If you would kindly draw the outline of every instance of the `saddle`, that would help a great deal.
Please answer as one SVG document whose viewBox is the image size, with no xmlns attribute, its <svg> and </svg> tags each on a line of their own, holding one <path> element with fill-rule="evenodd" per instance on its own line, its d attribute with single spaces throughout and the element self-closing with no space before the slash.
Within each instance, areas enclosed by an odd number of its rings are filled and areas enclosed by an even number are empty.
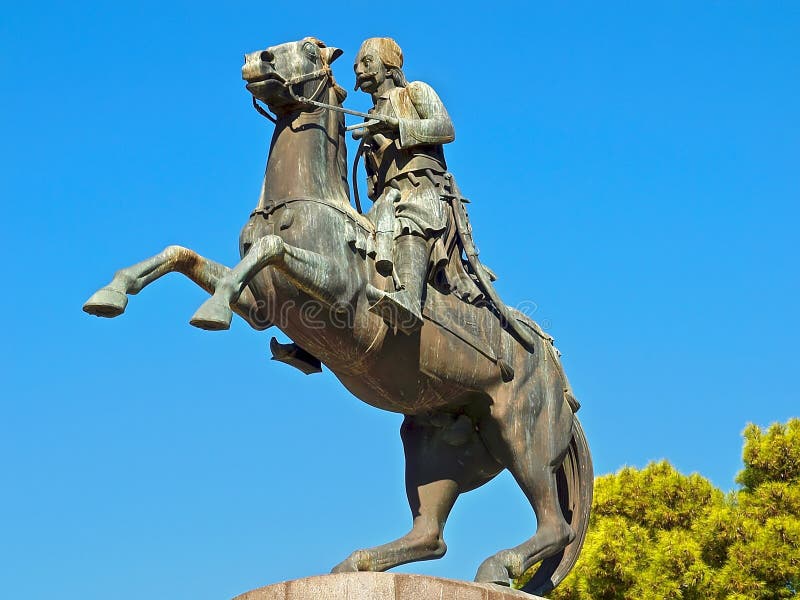
<svg viewBox="0 0 800 600">
<path fill-rule="evenodd" d="M 536 323 L 503 303 L 492 284 L 498 277 L 478 260 L 478 252 L 472 237 L 472 230 L 464 204 L 469 202 L 461 193 L 451 173 L 433 178 L 437 185 L 442 201 L 447 203 L 448 218 L 446 231 L 434 240 L 430 256 L 427 283 L 437 291 L 483 309 L 479 320 L 485 323 L 472 328 L 465 328 L 463 323 L 440 321 L 449 311 L 439 311 L 428 301 L 435 301 L 436 294 L 429 294 L 423 307 L 423 316 L 460 338 L 497 365 L 505 382 L 514 378 L 513 369 L 503 357 L 501 339 L 485 339 L 485 334 L 495 328 L 490 326 L 491 320 L 498 320 L 527 351 L 533 353 L 535 347 L 534 336 L 540 337 L 552 346 L 552 338 L 543 332 Z M 377 272 L 384 276 L 393 275 L 392 251 L 395 234 L 395 216 L 391 209 L 371 211 L 366 216 L 372 227 L 367 227 L 362 223 L 347 222 L 346 240 L 355 250 L 374 259 Z M 273 344 L 273 359 L 295 366 L 307 374 L 319 371 L 319 363 L 314 357 L 302 355 L 303 349 Z M 392 203 L 383 203 L 389 208 Z"/>
</svg>

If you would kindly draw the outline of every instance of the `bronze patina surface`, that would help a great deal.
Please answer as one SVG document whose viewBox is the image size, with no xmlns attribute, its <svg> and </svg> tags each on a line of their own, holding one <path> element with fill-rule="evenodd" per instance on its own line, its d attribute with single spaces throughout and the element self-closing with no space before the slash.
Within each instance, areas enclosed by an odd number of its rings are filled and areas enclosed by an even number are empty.
<svg viewBox="0 0 800 600">
<path fill-rule="evenodd" d="M 240 262 L 231 269 L 180 246 L 170 246 L 149 259 L 121 270 L 83 305 L 86 313 L 112 318 L 124 312 L 128 297 L 169 272 L 181 272 L 212 295 L 191 318 L 192 325 L 209 330 L 227 330 L 234 311 L 256 329 L 280 328 L 294 344 L 272 344 L 274 358 L 312 374 L 327 366 L 350 392 L 370 405 L 406 415 L 401 429 L 406 461 L 406 488 L 413 519 L 410 532 L 396 541 L 355 552 L 333 568 L 334 572 L 383 571 L 407 562 L 439 558 L 447 551 L 441 532 L 458 495 L 482 485 L 508 468 L 529 500 L 538 520 L 535 535 L 517 546 L 491 555 L 478 567 L 476 582 L 505 584 L 538 562 L 542 562 L 525 591 L 542 594 L 561 582 L 576 561 L 587 528 L 593 481 L 591 460 L 569 385 L 552 342 L 531 319 L 503 305 L 491 286 L 492 273 L 477 260 L 463 198 L 444 161 L 443 147 L 455 134 L 442 102 L 429 85 L 404 80 L 400 47 L 387 38 L 372 38 L 363 45 L 355 64 L 358 87 L 371 94 L 376 105 L 356 131 L 363 140 L 369 178 L 368 193 L 375 202 L 366 216 L 351 206 L 342 104 L 347 93 L 333 79 L 330 65 L 342 52 L 311 37 L 248 54 L 241 73 L 253 98 L 268 106 L 258 110 L 276 122 L 259 202 L 240 234 Z"/>
</svg>

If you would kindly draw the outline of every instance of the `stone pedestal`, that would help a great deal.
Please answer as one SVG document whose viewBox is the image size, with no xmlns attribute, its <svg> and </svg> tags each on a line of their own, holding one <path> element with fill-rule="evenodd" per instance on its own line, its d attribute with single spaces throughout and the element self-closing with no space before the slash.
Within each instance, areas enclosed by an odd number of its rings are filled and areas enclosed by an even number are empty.
<svg viewBox="0 0 800 600">
<path fill-rule="evenodd" d="M 316 576 L 279 583 L 256 589 L 238 596 L 233 600 L 545 600 L 541 598 L 500 586 L 459 581 L 411 574 L 359 572 Z"/>
</svg>

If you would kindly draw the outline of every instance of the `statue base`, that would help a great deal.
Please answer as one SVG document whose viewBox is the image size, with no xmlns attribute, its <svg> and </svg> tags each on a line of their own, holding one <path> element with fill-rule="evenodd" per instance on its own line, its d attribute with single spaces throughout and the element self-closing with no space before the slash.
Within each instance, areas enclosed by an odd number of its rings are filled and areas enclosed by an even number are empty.
<svg viewBox="0 0 800 600">
<path fill-rule="evenodd" d="M 497 585 L 468 582 L 411 574 L 393 573 L 358 572 L 317 576 L 283 582 L 256 589 L 237 596 L 234 600 L 545 600 L 540 597 Z"/>
</svg>

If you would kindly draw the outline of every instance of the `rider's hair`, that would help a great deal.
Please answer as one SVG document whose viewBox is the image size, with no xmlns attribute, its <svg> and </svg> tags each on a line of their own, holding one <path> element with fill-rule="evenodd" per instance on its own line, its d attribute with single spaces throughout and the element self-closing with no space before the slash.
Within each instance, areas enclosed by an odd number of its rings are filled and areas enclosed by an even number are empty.
<svg viewBox="0 0 800 600">
<path fill-rule="evenodd" d="M 405 87 L 409 84 L 401 68 L 397 67 L 392 67 L 387 70 L 387 75 L 391 77 L 397 87 Z"/>
</svg>

